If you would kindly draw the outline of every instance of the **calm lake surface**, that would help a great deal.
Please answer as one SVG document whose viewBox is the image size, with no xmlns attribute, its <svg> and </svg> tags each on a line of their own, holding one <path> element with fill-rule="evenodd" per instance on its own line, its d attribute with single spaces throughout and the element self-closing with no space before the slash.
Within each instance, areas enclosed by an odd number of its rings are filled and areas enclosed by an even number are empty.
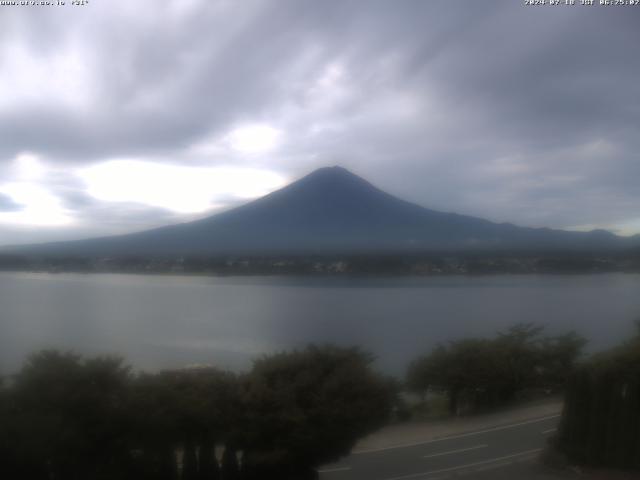
<svg viewBox="0 0 640 480">
<path fill-rule="evenodd" d="M 362 346 L 377 356 L 377 366 L 386 373 L 401 374 L 411 360 L 437 343 L 466 336 L 490 335 L 517 322 L 535 322 L 546 325 L 550 334 L 574 329 L 589 339 L 591 351 L 609 347 L 628 337 L 633 331 L 633 320 L 640 317 L 640 274 L 483 276 L 372 278 L 210 277 L 93 274 L 60 274 L 0 273 L 0 372 L 15 371 L 29 352 L 46 347 L 68 349 L 87 354 L 115 353 L 124 356 L 130 364 L 146 370 L 203 363 L 239 370 L 250 366 L 251 357 L 312 342 Z"/>
</svg>

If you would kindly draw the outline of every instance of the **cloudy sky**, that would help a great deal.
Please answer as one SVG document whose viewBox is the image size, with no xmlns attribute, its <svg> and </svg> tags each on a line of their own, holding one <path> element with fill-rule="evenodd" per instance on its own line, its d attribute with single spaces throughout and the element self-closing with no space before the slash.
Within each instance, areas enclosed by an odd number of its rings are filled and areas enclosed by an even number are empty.
<svg viewBox="0 0 640 480">
<path fill-rule="evenodd" d="M 340 164 L 389 192 L 427 207 L 527 225 L 585 229 L 603 227 L 625 234 L 640 233 L 640 6 L 525 6 L 523 1 L 253 0 L 92 0 L 85 6 L 0 6 L 0 244 L 42 241 L 126 232 L 201 217 L 267 193 L 318 167 Z"/>
</svg>

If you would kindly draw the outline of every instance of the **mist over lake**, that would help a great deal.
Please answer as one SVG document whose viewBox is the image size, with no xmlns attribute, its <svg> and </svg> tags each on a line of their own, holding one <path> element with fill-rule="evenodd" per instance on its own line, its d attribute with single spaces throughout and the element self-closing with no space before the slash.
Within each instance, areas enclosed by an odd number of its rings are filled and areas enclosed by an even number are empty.
<svg viewBox="0 0 640 480">
<path fill-rule="evenodd" d="M 401 374 L 412 359 L 440 342 L 467 336 L 488 336 L 516 322 L 536 322 L 547 326 L 549 334 L 574 329 L 589 339 L 589 351 L 614 346 L 633 331 L 632 321 L 640 316 L 640 274 L 566 275 L 526 275 L 368 278 L 330 277 L 215 277 L 2 273 L 0 277 L 0 367 L 4 372 L 15 370 L 27 354 L 42 348 L 71 349 L 83 354 L 119 354 L 138 368 L 151 370 L 203 363 L 240 370 L 248 367 L 255 356 L 313 342 L 360 346 L 377 356 L 377 366 L 387 373 Z"/>
</svg>

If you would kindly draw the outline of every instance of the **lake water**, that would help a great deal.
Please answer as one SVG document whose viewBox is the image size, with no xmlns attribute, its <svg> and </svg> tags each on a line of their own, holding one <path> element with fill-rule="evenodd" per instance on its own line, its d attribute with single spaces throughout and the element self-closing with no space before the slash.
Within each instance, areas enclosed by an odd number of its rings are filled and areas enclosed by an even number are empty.
<svg viewBox="0 0 640 480">
<path fill-rule="evenodd" d="M 28 353 L 46 346 L 89 354 L 117 353 L 136 367 L 149 370 L 203 363 L 244 370 L 255 356 L 312 342 L 362 346 L 377 356 L 377 367 L 388 373 L 401 374 L 410 361 L 439 342 L 467 336 L 490 335 L 517 322 L 535 322 L 546 325 L 550 334 L 574 329 L 589 339 L 592 350 L 610 347 L 633 333 L 633 320 L 640 317 L 640 274 L 609 274 L 570 276 L 552 275 L 371 278 L 211 277 L 75 274 L 0 273 L 0 371 L 15 371 Z"/>
</svg>

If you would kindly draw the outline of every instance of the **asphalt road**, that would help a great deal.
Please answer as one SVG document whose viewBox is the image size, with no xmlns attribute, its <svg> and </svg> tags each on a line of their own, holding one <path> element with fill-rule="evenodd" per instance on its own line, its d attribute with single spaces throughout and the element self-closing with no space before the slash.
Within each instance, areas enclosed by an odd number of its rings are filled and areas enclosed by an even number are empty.
<svg viewBox="0 0 640 480">
<path fill-rule="evenodd" d="M 544 446 L 548 437 L 554 433 L 560 415 L 554 415 L 480 430 L 409 445 L 360 452 L 347 457 L 341 462 L 319 469 L 321 480 L 434 480 L 463 475 L 473 478 L 472 474 L 494 470 L 514 468 L 514 464 L 530 462 L 537 457 Z"/>
</svg>

